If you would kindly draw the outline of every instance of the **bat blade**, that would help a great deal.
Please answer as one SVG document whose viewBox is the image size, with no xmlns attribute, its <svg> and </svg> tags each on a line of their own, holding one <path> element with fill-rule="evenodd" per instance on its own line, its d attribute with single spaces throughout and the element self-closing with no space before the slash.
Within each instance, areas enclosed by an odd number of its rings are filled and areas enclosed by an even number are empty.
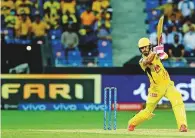
<svg viewBox="0 0 195 138">
<path fill-rule="evenodd" d="M 162 44 L 162 34 L 163 28 L 164 16 L 162 16 L 159 20 L 157 28 L 157 37 L 158 45 Z"/>
</svg>

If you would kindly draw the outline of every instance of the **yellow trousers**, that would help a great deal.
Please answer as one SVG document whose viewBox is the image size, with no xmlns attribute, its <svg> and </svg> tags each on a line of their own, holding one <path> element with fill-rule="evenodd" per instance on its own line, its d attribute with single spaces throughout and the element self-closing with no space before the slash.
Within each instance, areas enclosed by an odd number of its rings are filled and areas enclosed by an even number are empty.
<svg viewBox="0 0 195 138">
<path fill-rule="evenodd" d="M 162 97 L 165 97 L 170 100 L 175 116 L 177 122 L 178 130 L 182 124 L 186 125 L 187 127 L 187 123 L 185 109 L 181 94 L 180 93 L 175 87 L 173 82 L 171 81 L 169 84 L 160 86 L 150 86 L 150 88 L 148 90 L 148 95 L 146 104 L 146 108 L 143 110 L 142 110 L 131 119 L 129 120 L 128 125 L 134 125 L 136 126 L 147 120 L 151 119 L 154 115 L 152 112 L 153 112 L 156 107 L 156 106 Z"/>
</svg>

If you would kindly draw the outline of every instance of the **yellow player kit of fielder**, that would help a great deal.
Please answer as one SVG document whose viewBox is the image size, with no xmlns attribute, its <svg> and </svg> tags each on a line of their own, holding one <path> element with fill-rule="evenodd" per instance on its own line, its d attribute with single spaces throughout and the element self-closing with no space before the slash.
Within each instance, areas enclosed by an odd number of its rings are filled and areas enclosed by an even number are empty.
<svg viewBox="0 0 195 138">
<path fill-rule="evenodd" d="M 131 119 L 129 120 L 128 125 L 128 129 L 129 131 L 133 131 L 135 127 L 142 123 L 143 122 L 150 119 L 154 116 L 153 112 L 160 99 L 164 96 L 170 100 L 175 116 L 177 122 L 178 128 L 180 132 L 187 132 L 187 125 L 186 114 L 184 104 L 180 92 L 175 88 L 174 83 L 175 82 L 171 81 L 168 73 L 161 62 L 162 59 L 167 59 L 168 55 L 165 53 L 162 45 L 154 48 L 152 47 L 149 39 L 147 38 L 141 38 L 138 43 L 139 49 L 142 54 L 142 57 L 139 63 L 142 69 L 146 72 L 148 77 L 149 77 L 150 82 L 150 86 L 148 90 L 148 95 L 146 105 L 146 109 L 142 110 Z"/>
</svg>

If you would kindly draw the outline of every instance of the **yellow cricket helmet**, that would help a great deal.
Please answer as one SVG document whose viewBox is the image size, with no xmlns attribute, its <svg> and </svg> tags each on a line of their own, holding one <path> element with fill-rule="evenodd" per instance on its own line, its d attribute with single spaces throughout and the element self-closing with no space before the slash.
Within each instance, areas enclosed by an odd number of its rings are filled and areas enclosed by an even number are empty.
<svg viewBox="0 0 195 138">
<path fill-rule="evenodd" d="M 141 38 L 138 42 L 138 47 L 141 48 L 146 46 L 150 46 L 151 44 L 149 39 L 144 37 L 145 38 Z"/>
</svg>

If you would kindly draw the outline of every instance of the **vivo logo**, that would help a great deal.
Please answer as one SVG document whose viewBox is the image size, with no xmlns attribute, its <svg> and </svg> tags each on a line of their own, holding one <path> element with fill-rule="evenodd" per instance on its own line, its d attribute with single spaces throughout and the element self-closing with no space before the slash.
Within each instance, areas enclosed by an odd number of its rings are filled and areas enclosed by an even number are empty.
<svg viewBox="0 0 195 138">
<path fill-rule="evenodd" d="M 59 110 L 63 111 L 61 110 L 66 111 L 73 111 L 77 110 L 77 106 L 74 104 L 64 105 L 66 104 L 54 104 L 53 107 L 53 109 L 59 111 Z"/>
<path fill-rule="evenodd" d="M 104 105 L 96 105 L 93 104 L 89 105 L 84 105 L 85 112 L 86 111 L 103 111 L 104 109 Z"/>
<path fill-rule="evenodd" d="M 192 78 L 190 83 L 178 83 L 176 86 L 177 90 L 182 94 L 182 97 L 184 102 L 189 100 L 190 99 L 195 102 L 195 78 Z M 138 89 L 137 89 L 133 91 L 133 95 L 140 95 L 143 100 L 146 101 L 147 97 L 147 90 L 146 85 L 145 83 L 141 83 Z M 168 101 L 168 99 L 164 97 L 159 101 L 160 102 L 157 104 L 162 104 L 164 101 Z"/>
<path fill-rule="evenodd" d="M 25 105 L 26 104 L 22 105 L 22 109 L 25 111 L 30 111 L 28 110 L 35 111 L 45 111 L 46 109 L 46 105 L 42 104 L 29 104 Z"/>
</svg>

